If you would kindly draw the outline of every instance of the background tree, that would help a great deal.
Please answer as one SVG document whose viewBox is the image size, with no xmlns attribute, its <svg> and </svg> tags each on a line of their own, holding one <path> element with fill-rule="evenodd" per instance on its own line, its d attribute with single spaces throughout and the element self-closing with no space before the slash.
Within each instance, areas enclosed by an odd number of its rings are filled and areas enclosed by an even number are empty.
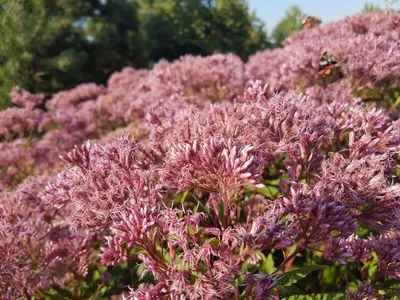
<svg viewBox="0 0 400 300">
<path fill-rule="evenodd" d="M 301 15 L 303 14 L 301 10 L 297 5 L 292 5 L 285 13 L 285 15 L 279 23 L 274 28 L 272 33 L 272 37 L 274 40 L 276 46 L 280 46 L 283 40 L 295 31 L 303 28 L 301 21 Z"/>
<path fill-rule="evenodd" d="M 367 1 L 364 5 L 364 7 L 362 11 L 362 12 L 369 13 L 378 11 L 382 8 L 377 4 L 375 4 L 368 2 Z"/>
<path fill-rule="evenodd" d="M 44 93 L 48 96 L 57 91 L 70 88 L 80 83 L 92 81 L 103 84 L 111 73 L 125 66 L 148 67 L 161 58 L 171 60 L 188 53 L 205 55 L 217 52 L 234 52 L 245 60 L 251 54 L 268 46 L 264 24 L 248 11 L 248 7 L 245 0 L 100 0 L 0 0 L 0 31 L 2 35 L 0 42 L 0 108 L 9 105 L 8 93 L 15 84 L 33 93 Z"/>
<path fill-rule="evenodd" d="M 137 51 L 138 23 L 136 16 L 136 4 L 131 1 L 113 1 L 91 0 L 76 1 L 70 0 L 22 0 L 18 1 L 6 0 L 0 0 L 0 12 L 2 37 L 0 41 L 0 106 L 7 106 L 7 94 L 15 84 L 34 93 L 43 92 L 47 95 L 60 90 L 70 88 L 80 83 L 89 81 L 104 82 L 111 72 L 124 66 L 140 60 L 140 51 Z"/>
<path fill-rule="evenodd" d="M 245 1 L 235 0 L 217 0 L 212 12 L 215 21 L 211 32 L 214 33 L 213 38 L 214 43 L 218 43 L 213 51 L 230 52 L 233 48 L 235 53 L 245 60 L 247 60 L 248 56 L 261 49 L 270 47 L 271 45 L 267 38 L 267 34 L 264 29 L 264 25 L 262 21 L 256 17 L 255 13 L 249 14 L 248 11 L 248 7 Z"/>
<path fill-rule="evenodd" d="M 233 52 L 245 60 L 251 54 L 258 50 L 268 47 L 267 38 L 263 23 L 254 14 L 249 14 L 246 2 L 241 0 L 218 0 L 214 1 L 194 0 L 139 0 L 140 6 L 139 16 L 146 45 L 144 49 L 150 62 L 157 62 L 160 58 L 175 59 L 186 53 L 206 55 L 217 52 Z"/>
</svg>

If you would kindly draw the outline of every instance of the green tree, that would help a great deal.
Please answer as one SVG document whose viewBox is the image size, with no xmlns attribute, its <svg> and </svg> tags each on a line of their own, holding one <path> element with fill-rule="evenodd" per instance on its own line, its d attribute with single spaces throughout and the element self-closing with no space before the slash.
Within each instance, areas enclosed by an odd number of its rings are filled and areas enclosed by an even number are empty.
<svg viewBox="0 0 400 300">
<path fill-rule="evenodd" d="M 129 64 L 133 65 L 142 63 L 138 46 L 138 21 L 136 17 L 136 6 L 134 1 L 102 0 L 82 0 L 78 1 L 70 0 L 0 0 L 0 31 L 2 35 L 0 42 L 0 108 L 8 104 L 8 93 L 15 84 L 32 92 L 43 92 L 48 95 L 59 90 L 70 88 L 80 83 L 89 81 L 104 82 L 111 72 Z"/>
<path fill-rule="evenodd" d="M 270 47 L 271 46 L 267 39 L 267 34 L 264 28 L 264 23 L 256 17 L 255 13 L 249 14 L 246 2 L 238 0 L 218 0 L 212 12 L 215 21 L 211 30 L 214 34 L 213 37 L 213 41 L 216 45 L 213 51 L 230 52 L 228 51 L 234 52 L 242 58 L 242 59 L 247 60 L 248 56 L 261 49 Z"/>
<path fill-rule="evenodd" d="M 188 53 L 205 55 L 220 52 L 233 52 L 245 59 L 254 52 L 269 46 L 263 24 L 254 14 L 250 14 L 245 0 L 63 0 L 0 0 L 0 31 L 2 35 L 0 42 L 0 108 L 9 105 L 8 93 L 15 84 L 34 93 L 44 93 L 48 96 L 57 91 L 70 88 L 80 83 L 92 81 L 103 84 L 111 73 L 128 65 L 136 67 L 149 67 L 155 62 L 162 58 L 171 60 Z"/>
<path fill-rule="evenodd" d="M 283 40 L 296 30 L 302 29 L 301 19 L 302 11 L 296 4 L 288 9 L 285 13 L 285 15 L 279 23 L 274 28 L 272 33 L 272 37 L 274 40 L 276 46 L 280 46 Z"/>
<path fill-rule="evenodd" d="M 377 4 L 375 4 L 367 2 L 364 5 L 364 7 L 362 11 L 362 12 L 367 13 L 375 12 L 381 10 L 380 6 Z"/>
<path fill-rule="evenodd" d="M 206 55 L 217 52 L 234 52 L 245 60 L 251 54 L 268 46 L 264 24 L 253 14 L 249 14 L 246 2 L 241 0 L 217 0 L 213 1 L 195 0 L 140 0 L 140 10 L 139 17 L 141 21 L 143 35 L 146 42 L 147 56 L 150 61 L 156 61 L 161 58 L 174 59 L 185 53 Z"/>
</svg>

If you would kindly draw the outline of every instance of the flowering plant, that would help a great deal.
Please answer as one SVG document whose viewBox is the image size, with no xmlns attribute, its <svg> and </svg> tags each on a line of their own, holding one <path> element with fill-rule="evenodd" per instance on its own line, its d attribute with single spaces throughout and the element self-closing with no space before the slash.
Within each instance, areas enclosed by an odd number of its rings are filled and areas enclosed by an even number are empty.
<svg viewBox="0 0 400 300">
<path fill-rule="evenodd" d="M 371 15 L 356 15 L 338 24 L 302 31 L 290 37 L 283 48 L 256 54 L 245 64 L 232 54 L 203 57 L 186 56 L 175 62 L 159 62 L 152 70 L 144 71 L 127 68 L 111 77 L 107 87 L 88 84 L 57 94 L 42 107 L 43 97 L 13 90 L 13 103 L 23 108 L 13 108 L 8 112 L 21 116 L 29 109 L 33 121 L 19 117 L 15 125 L 0 115 L 0 121 L 10 125 L 2 131 L 2 173 L 0 250 L 6 260 L 0 264 L 0 290 L 7 298 L 62 297 L 77 299 L 92 297 L 109 298 L 114 294 L 129 299 L 249 299 L 318 297 L 328 299 L 374 299 L 398 297 L 398 280 L 400 276 L 400 189 L 399 180 L 400 122 L 394 113 L 378 104 L 365 102 L 355 87 L 374 89 L 378 86 L 389 90 L 398 83 L 400 66 L 398 39 L 392 38 L 400 16 L 391 12 L 382 12 Z M 343 79 L 321 86 L 316 84 L 317 63 L 325 44 L 320 42 L 328 33 L 333 41 L 328 44 L 337 54 L 347 72 Z M 367 41 L 369 46 L 362 49 L 373 63 L 373 69 L 360 63 L 353 49 Z M 376 28 L 360 30 L 372 17 L 377 23 Z M 382 52 L 394 54 L 388 58 Z"/>
</svg>

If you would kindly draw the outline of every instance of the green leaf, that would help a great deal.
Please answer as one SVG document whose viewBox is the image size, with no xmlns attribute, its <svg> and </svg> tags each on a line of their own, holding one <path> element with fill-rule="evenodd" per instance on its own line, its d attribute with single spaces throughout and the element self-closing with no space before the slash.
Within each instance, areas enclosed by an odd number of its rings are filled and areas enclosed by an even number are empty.
<svg viewBox="0 0 400 300">
<path fill-rule="evenodd" d="M 282 300 L 344 300 L 347 298 L 346 297 L 345 293 L 325 293 L 321 294 L 301 295 L 290 295 L 292 296 L 282 298 Z"/>
<path fill-rule="evenodd" d="M 261 271 L 265 273 L 265 274 L 269 274 L 273 272 L 275 270 L 275 266 L 273 257 L 272 253 L 269 253 L 266 257 L 260 250 L 259 254 L 261 257 L 262 261 L 261 268 L 260 266 Z"/>
<path fill-rule="evenodd" d="M 323 265 L 312 265 L 314 266 L 309 266 L 291 271 L 288 272 L 283 275 L 279 280 L 279 285 L 282 286 L 289 286 L 301 279 L 307 276 L 310 272 L 328 267 L 329 266 Z"/>
<path fill-rule="evenodd" d="M 182 205 L 185 201 L 189 193 L 189 190 L 185 191 L 185 192 L 182 196 L 180 200 L 180 202 Z"/>
<path fill-rule="evenodd" d="M 324 286 L 334 286 L 338 280 L 344 278 L 345 271 L 343 265 L 336 264 L 331 266 L 330 267 L 325 269 L 323 275 L 323 282 Z"/>
<path fill-rule="evenodd" d="M 246 190 L 247 193 L 256 193 L 264 196 L 268 198 L 275 198 L 278 193 L 279 193 L 279 189 L 277 187 L 273 186 L 268 186 L 261 188 L 256 188 L 254 185 L 250 185 Z"/>
<path fill-rule="evenodd" d="M 54 300 L 61 300 L 72 299 L 73 296 L 71 292 L 67 290 L 61 288 L 55 285 L 51 288 L 51 289 L 45 292 L 41 291 L 39 291 L 44 297 L 45 295 L 45 299 Z"/>
<path fill-rule="evenodd" d="M 348 290 L 351 291 L 356 291 L 358 287 L 358 286 L 361 282 L 358 280 L 356 281 L 350 281 L 348 285 Z"/>
<path fill-rule="evenodd" d="M 396 279 L 390 278 L 392 279 L 388 279 L 384 282 L 378 282 L 375 284 L 376 288 L 381 289 L 399 288 L 400 288 L 400 283 L 398 279 Z"/>
<path fill-rule="evenodd" d="M 63 297 L 63 296 L 58 294 L 54 294 L 42 292 L 42 293 L 45 297 L 45 299 L 54 300 L 64 300 L 69 299 L 71 298 Z"/>
<path fill-rule="evenodd" d="M 280 286 L 278 287 L 280 296 L 282 297 L 287 296 L 295 295 L 299 295 L 303 292 L 298 286 L 294 285 L 290 286 Z"/>
</svg>

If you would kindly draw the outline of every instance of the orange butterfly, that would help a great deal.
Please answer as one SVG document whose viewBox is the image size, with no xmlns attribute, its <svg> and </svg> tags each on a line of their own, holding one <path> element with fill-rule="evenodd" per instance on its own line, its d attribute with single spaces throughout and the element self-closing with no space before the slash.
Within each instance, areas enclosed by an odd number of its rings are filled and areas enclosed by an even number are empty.
<svg viewBox="0 0 400 300">
<path fill-rule="evenodd" d="M 343 68 L 342 67 L 333 55 L 328 52 L 324 52 L 321 58 L 319 63 L 318 78 L 319 83 L 324 84 L 332 83 L 333 82 L 344 76 Z"/>
<path fill-rule="evenodd" d="M 301 17 L 301 22 L 304 26 L 304 28 L 311 28 L 318 27 L 322 22 L 320 18 L 304 15 L 302 16 Z"/>
</svg>

